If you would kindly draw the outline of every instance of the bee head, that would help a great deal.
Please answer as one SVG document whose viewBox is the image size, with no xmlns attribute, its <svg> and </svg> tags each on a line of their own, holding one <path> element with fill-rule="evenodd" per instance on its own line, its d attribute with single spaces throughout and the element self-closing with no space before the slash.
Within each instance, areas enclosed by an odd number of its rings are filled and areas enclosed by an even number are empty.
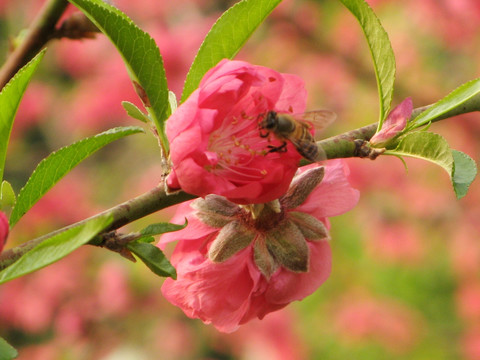
<svg viewBox="0 0 480 360">
<path fill-rule="evenodd" d="M 278 117 L 276 112 L 274 111 L 269 111 L 264 119 L 261 124 L 261 126 L 265 129 L 270 130 L 274 129 L 277 125 L 278 121 Z"/>
</svg>

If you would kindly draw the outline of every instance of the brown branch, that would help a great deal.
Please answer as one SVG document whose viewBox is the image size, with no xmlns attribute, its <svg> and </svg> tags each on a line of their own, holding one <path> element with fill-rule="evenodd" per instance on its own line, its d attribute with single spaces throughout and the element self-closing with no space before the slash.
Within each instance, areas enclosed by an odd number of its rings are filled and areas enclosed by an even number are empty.
<svg viewBox="0 0 480 360">
<path fill-rule="evenodd" d="M 43 241 L 57 234 L 96 218 L 103 216 L 107 214 L 113 217 L 113 221 L 109 227 L 104 230 L 103 234 L 110 232 L 136 220 L 160 210 L 179 203 L 195 198 L 195 196 L 182 192 L 178 192 L 167 196 L 162 186 L 157 186 L 151 190 L 135 198 L 131 199 L 112 208 L 76 223 L 29 241 L 14 248 L 5 251 L 0 254 L 0 270 L 5 268 L 20 258 L 23 254 L 27 252 Z"/>
<path fill-rule="evenodd" d="M 25 38 L 13 51 L 8 57 L 5 63 L 0 70 L 0 89 L 4 87 L 10 79 L 14 76 L 17 71 L 31 60 L 46 44 L 55 34 L 55 27 L 59 19 L 64 12 L 68 4 L 68 0 L 48 0 L 45 4 L 41 11 L 35 19 L 29 29 Z"/>
</svg>

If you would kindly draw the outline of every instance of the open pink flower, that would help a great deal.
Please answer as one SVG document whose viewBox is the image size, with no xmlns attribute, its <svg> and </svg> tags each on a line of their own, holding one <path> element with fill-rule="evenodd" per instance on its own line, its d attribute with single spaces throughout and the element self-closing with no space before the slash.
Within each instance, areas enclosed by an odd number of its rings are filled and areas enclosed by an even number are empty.
<svg viewBox="0 0 480 360">
<path fill-rule="evenodd" d="M 2 252 L 2 251 L 7 239 L 9 231 L 9 224 L 8 220 L 6 216 L 3 212 L 0 211 L 0 252 Z"/>
<path fill-rule="evenodd" d="M 408 97 L 393 109 L 385 120 L 380 131 L 371 138 L 370 143 L 376 145 L 380 146 L 384 144 L 389 140 L 393 138 L 405 129 L 407 122 L 410 118 L 412 114 L 413 106 L 412 99 Z"/>
<path fill-rule="evenodd" d="M 282 113 L 300 113 L 305 110 L 306 92 L 303 81 L 294 75 L 281 74 L 270 69 L 240 61 L 222 60 L 219 64 L 209 71 L 202 80 L 199 87 L 172 115 L 167 122 L 166 132 L 170 143 L 172 171 L 167 180 L 168 186 L 173 189 L 181 188 L 186 192 L 200 196 L 211 194 L 221 195 L 234 202 L 241 204 L 264 203 L 280 197 L 287 189 L 294 175 L 301 157 L 290 143 L 286 152 L 268 152 L 270 146 L 278 146 L 282 143 L 275 139 L 261 138 L 257 122 L 270 110 Z"/>
<path fill-rule="evenodd" d="M 167 279 L 162 288 L 163 294 L 169 301 L 178 306 L 191 318 L 198 318 L 207 323 L 212 323 L 219 331 L 233 332 L 238 326 L 255 318 L 263 318 L 266 314 L 284 307 L 292 301 L 300 300 L 314 292 L 329 277 L 331 266 L 331 255 L 328 240 L 328 217 L 338 215 L 351 209 L 358 202 L 359 192 L 351 187 L 347 179 L 348 171 L 342 160 L 330 161 L 325 168 L 314 164 L 301 170 L 293 180 L 288 192 L 277 201 L 260 205 L 256 208 L 235 205 L 220 196 L 211 195 L 180 206 L 173 221 L 183 222 L 187 216 L 189 223 L 186 228 L 178 232 L 162 235 L 161 245 L 178 239 L 171 261 L 177 270 L 178 280 Z"/>
</svg>

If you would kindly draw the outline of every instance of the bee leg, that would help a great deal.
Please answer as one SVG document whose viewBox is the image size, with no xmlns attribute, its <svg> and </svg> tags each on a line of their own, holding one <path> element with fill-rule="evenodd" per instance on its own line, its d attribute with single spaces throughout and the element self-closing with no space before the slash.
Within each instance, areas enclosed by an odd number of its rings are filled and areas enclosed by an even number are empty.
<svg viewBox="0 0 480 360">
<path fill-rule="evenodd" d="M 268 153 L 275 152 L 277 152 L 282 153 L 287 151 L 287 142 L 284 141 L 282 144 L 282 145 L 276 147 L 276 146 L 271 145 L 267 146 L 269 149 Z"/>
<path fill-rule="evenodd" d="M 265 138 L 269 136 L 270 132 L 266 131 L 267 132 L 262 133 L 261 129 L 259 132 L 259 136 L 262 138 Z"/>
</svg>

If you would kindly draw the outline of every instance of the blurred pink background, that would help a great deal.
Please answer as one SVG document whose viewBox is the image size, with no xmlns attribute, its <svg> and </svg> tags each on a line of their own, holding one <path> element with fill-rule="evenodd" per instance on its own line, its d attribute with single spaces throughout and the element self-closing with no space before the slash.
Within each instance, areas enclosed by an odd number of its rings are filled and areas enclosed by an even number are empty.
<svg viewBox="0 0 480 360">
<path fill-rule="evenodd" d="M 312 296 L 226 336 L 199 321 L 191 320 L 161 297 L 161 280 L 140 263 L 134 264 L 108 251 L 86 246 L 56 264 L 0 287 L 0 335 L 20 350 L 19 359 L 105 359 L 393 359 L 480 359 L 480 185 L 476 180 L 465 198 L 457 202 L 446 173 L 437 166 L 407 159 L 408 173 L 398 159 L 384 156 L 374 161 L 349 158 L 352 184 L 362 192 L 359 205 L 348 214 L 332 219 L 333 272 L 329 280 Z M 109 128 L 122 125 L 142 125 L 126 115 L 120 103 L 125 99 L 140 105 L 120 58 L 109 41 L 100 35 L 94 40 L 51 42 L 45 59 L 24 97 L 13 130 L 4 176 L 18 192 L 38 162 L 55 149 Z M 378 100 L 372 62 L 361 30 L 353 16 L 337 1 L 285 0 L 251 37 L 237 58 L 301 76 L 307 83 L 309 110 L 327 108 L 338 113 L 338 121 L 325 132 L 326 137 L 377 121 Z M 476 0 L 369 0 L 388 33 L 397 59 L 397 76 L 393 106 L 411 95 L 415 108 L 433 103 L 461 84 L 477 77 L 480 70 L 480 3 Z M 79 220 L 147 191 L 160 181 L 159 153 L 154 137 L 140 134 L 118 141 L 99 152 L 58 183 L 13 229 L 7 247 Z M 234 2 L 197 0 L 138 0 L 118 0 L 114 3 L 155 39 L 164 59 L 169 87 L 180 99 L 184 78 L 197 50 L 211 25 Z M 432 125 L 431 130 L 444 135 L 452 147 L 479 159 L 480 114 L 468 114 Z M 0 1 L 1 40 L 5 55 L 9 38 L 27 26 L 43 2 L 30 0 Z M 167 221 L 173 212 L 168 209 L 130 225 L 129 230 L 138 230 L 152 222 Z"/>
</svg>

